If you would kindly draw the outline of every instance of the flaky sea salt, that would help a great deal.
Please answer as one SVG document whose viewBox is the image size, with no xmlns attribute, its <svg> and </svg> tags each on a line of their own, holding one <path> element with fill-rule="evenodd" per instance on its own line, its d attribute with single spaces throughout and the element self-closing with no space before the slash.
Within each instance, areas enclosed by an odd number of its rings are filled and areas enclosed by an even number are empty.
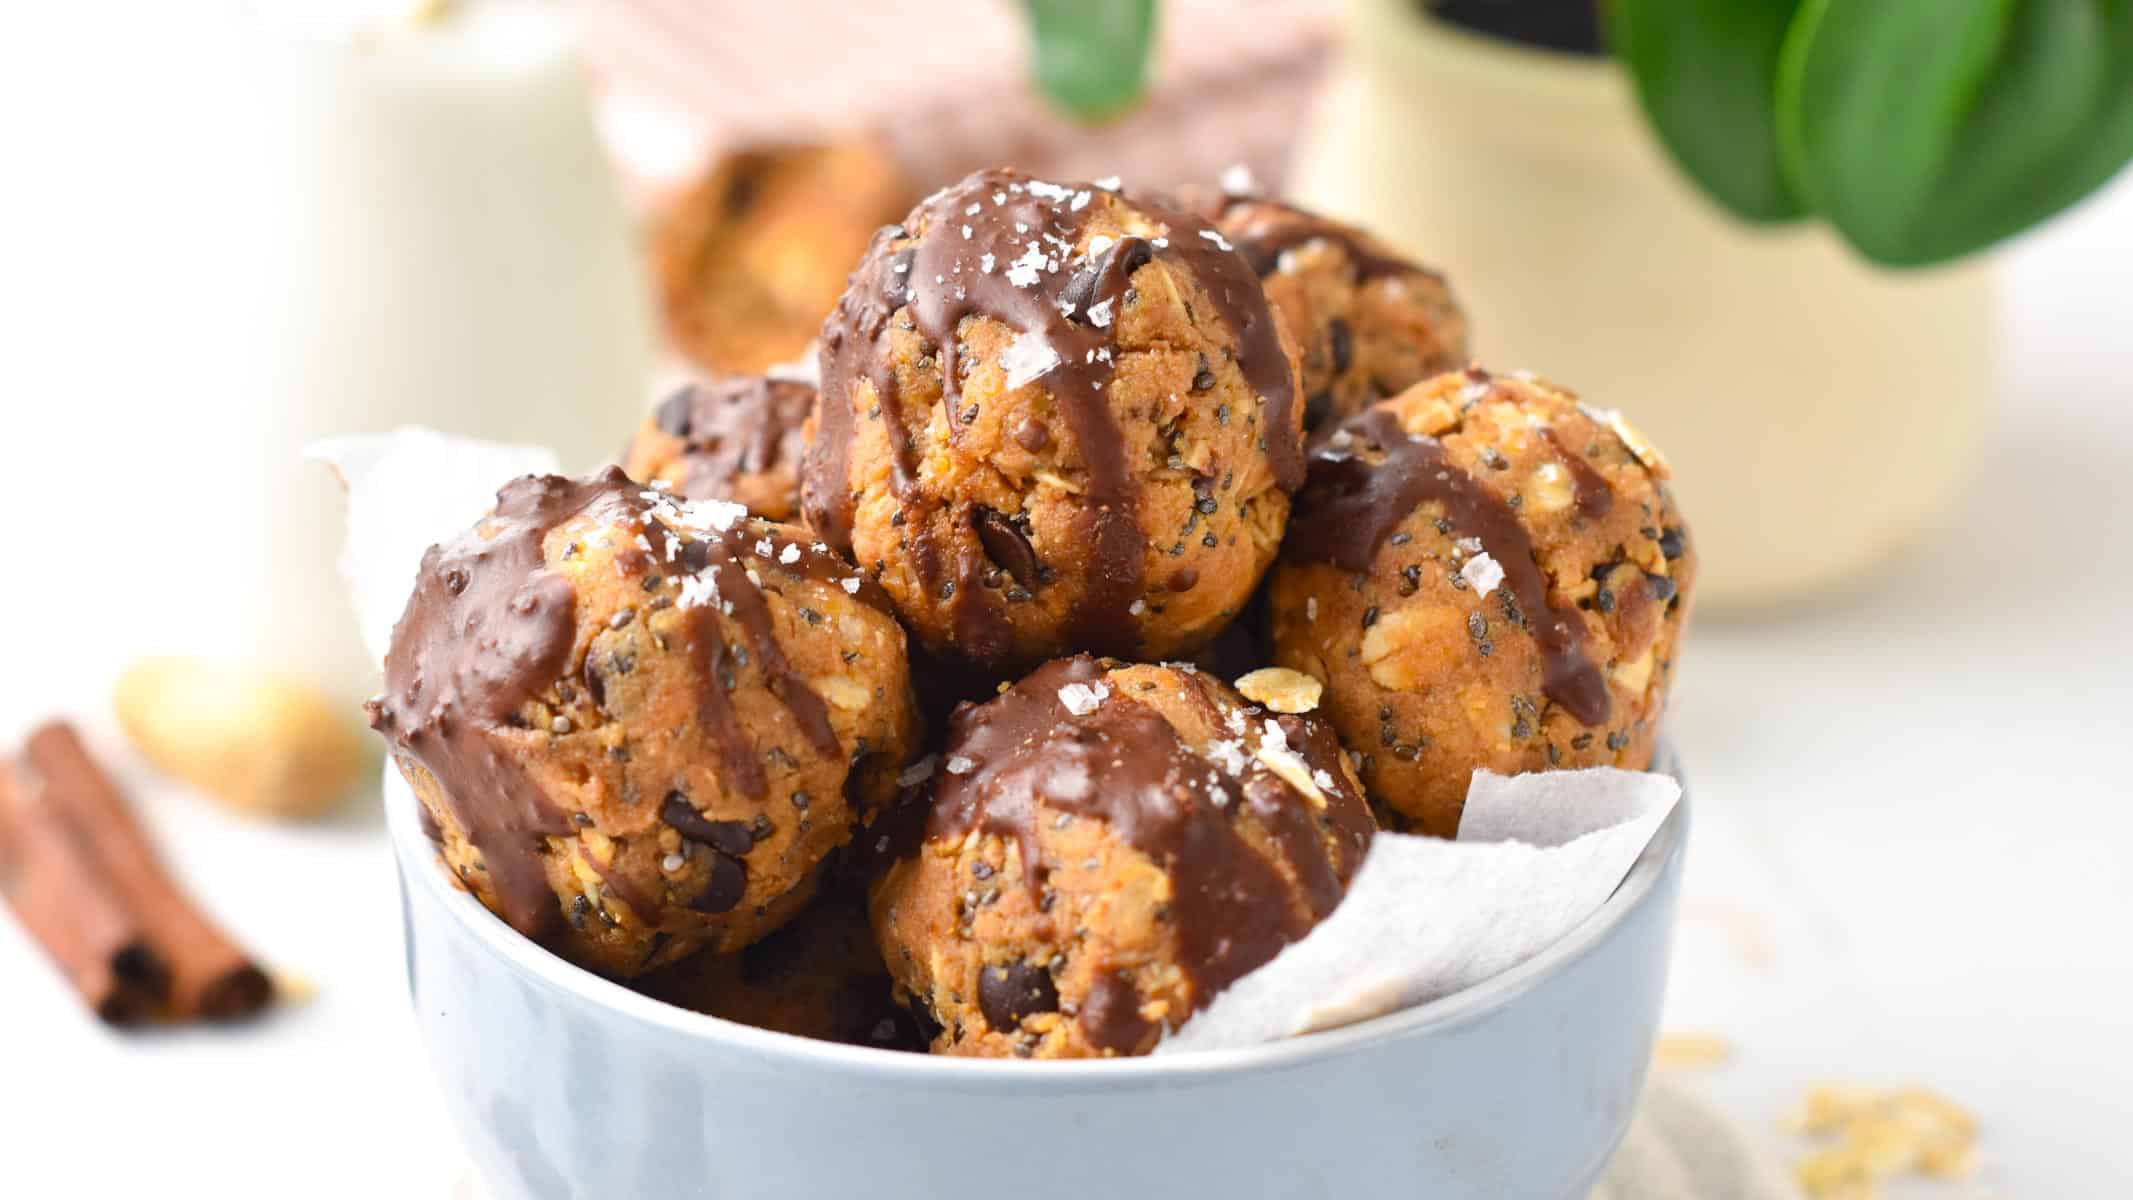
<svg viewBox="0 0 2133 1200">
<path fill-rule="evenodd" d="M 933 754 L 929 754 L 904 768 L 897 778 L 899 787 L 910 787 L 924 782 L 933 776 L 938 756 Z"/>
<path fill-rule="evenodd" d="M 848 594 L 857 595 L 862 588 L 862 581 L 857 577 L 850 577 L 840 581 L 843 588 Z"/>
<path fill-rule="evenodd" d="M 1039 272 L 1047 267 L 1048 261 L 1041 248 L 1031 244 L 1023 254 L 1008 267 L 1005 273 L 1009 282 L 1017 287 L 1032 287 L 1038 282 Z"/>
<path fill-rule="evenodd" d="M 1060 688 L 1058 694 L 1061 703 L 1073 716 L 1084 716 L 1092 714 L 1109 694 L 1109 688 L 1101 683 L 1094 684 L 1072 683 Z"/>
<path fill-rule="evenodd" d="M 1094 181 L 1092 186 L 1105 191 L 1117 191 L 1122 187 L 1122 182 L 1119 176 L 1114 175 L 1104 177 Z"/>
<path fill-rule="evenodd" d="M 1310 770 L 1289 746 L 1284 732 L 1276 721 L 1269 719 L 1264 722 L 1255 757 L 1272 772 L 1293 786 L 1308 799 L 1322 803 L 1324 796 Z"/>
<path fill-rule="evenodd" d="M 1469 559 L 1461 568 L 1459 574 L 1475 591 L 1478 597 L 1487 597 L 1505 579 L 1505 573 L 1500 564 L 1484 551 Z"/>
<path fill-rule="evenodd" d="M 1210 229 L 1198 230 L 1199 236 L 1211 242 L 1224 251 L 1229 251 L 1234 249 L 1233 245 L 1217 231 Z"/>
<path fill-rule="evenodd" d="M 1090 306 L 1086 313 L 1090 322 L 1099 328 L 1107 328 L 1111 323 L 1115 301 L 1111 298 Z"/>
<path fill-rule="evenodd" d="M 1006 386 L 1011 389 L 1021 387 L 1047 374 L 1060 364 L 1060 356 L 1040 332 L 1024 332 L 1017 335 L 1002 355 L 1000 365 L 1007 372 Z"/>
<path fill-rule="evenodd" d="M 714 565 L 702 574 L 681 577 L 678 604 L 684 608 L 693 608 L 714 604 L 720 599 L 717 584 L 718 566 Z"/>
<path fill-rule="evenodd" d="M 1242 197 L 1256 195 L 1259 190 L 1257 182 L 1248 166 L 1240 162 L 1231 165 L 1222 171 L 1218 179 L 1219 186 L 1226 195 Z"/>
<path fill-rule="evenodd" d="M 949 756 L 945 763 L 945 770 L 952 775 L 960 776 L 969 774 L 976 766 L 975 760 L 963 755 L 958 754 Z"/>
<path fill-rule="evenodd" d="M 801 551 L 797 544 L 788 543 L 780 553 L 777 560 L 782 564 L 790 565 L 798 562 L 801 556 Z"/>
</svg>

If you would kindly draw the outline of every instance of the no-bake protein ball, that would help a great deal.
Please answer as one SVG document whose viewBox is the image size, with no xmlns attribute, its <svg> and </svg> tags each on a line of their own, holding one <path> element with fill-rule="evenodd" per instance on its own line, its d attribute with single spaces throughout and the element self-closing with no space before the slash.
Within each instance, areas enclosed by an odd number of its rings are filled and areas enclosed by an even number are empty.
<svg viewBox="0 0 2133 1200">
<path fill-rule="evenodd" d="M 878 228 L 904 211 L 917 193 L 885 147 L 870 139 L 855 139 L 831 144 L 764 146 L 735 151 L 720 158 L 691 189 L 663 208 L 650 237 L 650 261 L 670 342 L 704 369 L 726 372 L 760 372 L 803 353 L 842 290 L 851 267 Z"/>
<path fill-rule="evenodd" d="M 1482 766 L 1504 773 L 1602 765 L 1647 768 L 1688 609 L 1695 560 L 1660 457 L 1616 414 L 1585 408 L 1569 393 L 1529 377 L 1493 376 L 1477 369 L 1438 377 L 1351 418 L 1313 451 L 1310 472 L 1269 590 L 1276 661 L 1325 683 L 1323 715 L 1356 754 L 1379 816 L 1388 826 L 1445 836 L 1455 834 L 1471 770 Z"/>
<path fill-rule="evenodd" d="M 1009 171 L 987 171 L 937 193 L 878 237 L 822 333 L 820 425 L 802 482 L 808 524 L 879 580 L 914 635 L 930 649 L 999 673 L 1080 649 L 1151 659 L 1189 652 L 1213 637 L 1244 603 L 1275 554 L 1302 465 L 1295 369 L 1255 277 L 1221 234 L 1200 220 L 1093 185 L 1054 185 Z"/>
<path fill-rule="evenodd" d="M 1081 1057 L 1143 1054 L 1226 987 L 1311 929 L 1339 903 L 1375 829 L 1363 793 L 1331 731 L 1310 719 L 1250 706 L 1225 684 L 1190 668 L 1115 664 L 1083 656 L 1049 663 L 987 703 L 958 710 L 924 792 L 863 835 L 892 861 L 873 888 L 872 907 L 878 942 L 910 1005 L 940 1024 L 935 1051 L 970 1056 Z"/>
<path fill-rule="evenodd" d="M 751 514 L 773 521 L 793 522 L 798 520 L 798 473 L 806 446 L 806 424 L 816 396 L 812 385 L 796 379 L 736 375 L 687 384 L 669 395 L 647 418 L 624 455 L 623 468 L 635 480 L 666 483 L 675 495 L 688 499 L 726 499 L 743 505 Z"/>
<path fill-rule="evenodd" d="M 1463 367 L 1467 361 L 1467 319 L 1453 298 L 1443 276 L 1400 255 L 1364 231 L 1281 202 L 1247 195 L 1191 193 L 1187 203 L 1208 215 L 1260 275 L 1269 303 L 1298 348 L 1307 432 L 1324 428 L 1438 373 Z"/>
<path fill-rule="evenodd" d="M 825 856 L 849 838 L 854 822 L 887 797 L 918 736 L 902 633 L 873 587 L 801 530 L 748 518 L 736 504 L 677 500 L 612 470 L 581 479 L 528 475 L 503 487 L 491 516 L 427 554 L 385 661 L 385 686 L 369 713 L 424 806 L 447 864 L 480 900 L 518 929 L 581 964 L 624 978 L 702 951 L 736 951 L 774 928 L 808 899 Z"/>
</svg>

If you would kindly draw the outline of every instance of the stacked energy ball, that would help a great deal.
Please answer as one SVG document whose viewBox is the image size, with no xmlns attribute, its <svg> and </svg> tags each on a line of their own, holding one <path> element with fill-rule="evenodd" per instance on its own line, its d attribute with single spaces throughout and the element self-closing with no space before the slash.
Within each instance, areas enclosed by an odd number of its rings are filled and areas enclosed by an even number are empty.
<svg viewBox="0 0 2133 1200">
<path fill-rule="evenodd" d="M 936 193 L 875 238 L 821 335 L 817 378 L 709 380 L 662 403 L 623 458 L 628 472 L 514 480 L 483 522 L 429 554 L 394 639 L 373 721 L 422 800 L 446 864 L 493 911 L 566 957 L 674 1002 L 791 1033 L 968 1055 L 1062 1057 L 1140 1054 L 1337 907 L 1377 827 L 1452 835 L 1471 771 L 1648 764 L 1690 595 L 1695 558 L 1657 456 L 1621 419 L 1535 378 L 1467 366 L 1466 323 L 1441 278 L 1349 227 L 1255 196 L 1150 197 L 990 170 Z"/>
</svg>

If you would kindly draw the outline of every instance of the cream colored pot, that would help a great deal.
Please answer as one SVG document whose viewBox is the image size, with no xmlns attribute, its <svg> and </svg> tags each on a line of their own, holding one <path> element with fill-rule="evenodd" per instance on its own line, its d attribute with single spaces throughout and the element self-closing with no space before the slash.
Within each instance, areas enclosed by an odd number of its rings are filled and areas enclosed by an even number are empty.
<svg viewBox="0 0 2133 1200">
<path fill-rule="evenodd" d="M 1864 263 L 1821 227 L 1756 228 L 1736 222 L 1701 195 L 1673 165 L 1641 118 L 1629 80 L 1611 61 L 1526 49 L 1468 33 L 1424 16 L 1416 0 L 1349 0 L 1348 52 L 1303 141 L 1291 188 L 1301 202 L 1359 222 L 1446 271 L 1474 321 L 1476 359 L 1497 368 L 1529 368 L 1577 390 L 1592 403 L 1622 409 L 1670 458 L 1701 554 L 1699 606 L 1734 610 L 1775 604 L 1857 573 L 1942 509 L 1965 472 L 1992 390 L 1993 273 L 1981 259 L 1927 272 L 1891 273 Z"/>
</svg>

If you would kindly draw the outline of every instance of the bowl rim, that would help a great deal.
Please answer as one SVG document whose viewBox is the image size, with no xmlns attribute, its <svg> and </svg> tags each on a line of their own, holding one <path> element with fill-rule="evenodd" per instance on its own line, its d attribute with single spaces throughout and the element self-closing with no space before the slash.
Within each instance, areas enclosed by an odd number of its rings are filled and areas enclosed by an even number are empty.
<svg viewBox="0 0 2133 1200">
<path fill-rule="evenodd" d="M 984 1091 L 1021 1092 L 1035 1079 L 1060 1092 L 1087 1092 L 1183 1083 L 1246 1072 L 1277 1071 L 1366 1051 L 1391 1039 L 1446 1032 L 1484 1020 L 1597 949 L 1629 915 L 1650 901 L 1661 880 L 1679 865 L 1687 843 L 1689 797 L 1686 789 L 1622 881 L 1599 908 L 1546 949 L 1480 984 L 1416 1006 L 1347 1025 L 1260 1044 L 1171 1055 L 1087 1060 L 1044 1060 L 965 1058 L 842 1044 L 748 1026 L 653 999 L 568 961 L 520 934 L 435 866 L 433 849 L 414 812 L 420 803 L 387 760 L 383 784 L 386 823 L 406 907 L 409 888 L 422 888 L 491 957 L 547 993 L 625 1021 L 641 1031 L 713 1045 L 775 1064 L 835 1071 L 890 1084 L 954 1085 Z M 1664 753 L 1655 768 L 1680 776 Z"/>
</svg>

